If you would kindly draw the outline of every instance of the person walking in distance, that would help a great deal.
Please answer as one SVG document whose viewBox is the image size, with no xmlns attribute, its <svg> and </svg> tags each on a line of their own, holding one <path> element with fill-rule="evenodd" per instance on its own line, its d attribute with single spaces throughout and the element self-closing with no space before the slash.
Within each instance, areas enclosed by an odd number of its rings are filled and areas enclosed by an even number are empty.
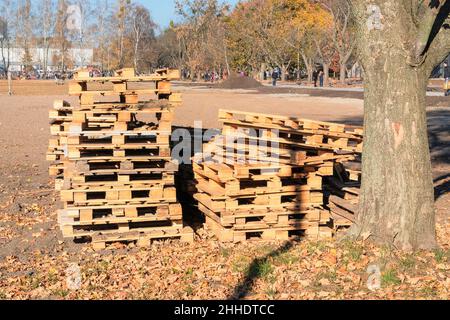
<svg viewBox="0 0 450 320">
<path fill-rule="evenodd" d="M 317 70 L 314 70 L 313 75 L 314 88 L 315 87 L 317 87 L 318 75 L 318 74 Z"/>
<path fill-rule="evenodd" d="M 277 69 L 275 68 L 272 73 L 272 82 L 273 86 L 276 86 L 278 77 L 279 76 L 278 73 Z"/>
<path fill-rule="evenodd" d="M 323 70 L 320 70 L 319 75 L 319 79 L 320 87 L 323 87 L 324 85 L 324 74 Z"/>
<path fill-rule="evenodd" d="M 450 86 L 449 88 L 450 82 L 450 70 L 447 62 L 445 63 L 444 64 L 444 77 L 445 83 L 444 87 L 445 91 L 445 96 L 449 96 L 450 94 Z"/>
</svg>

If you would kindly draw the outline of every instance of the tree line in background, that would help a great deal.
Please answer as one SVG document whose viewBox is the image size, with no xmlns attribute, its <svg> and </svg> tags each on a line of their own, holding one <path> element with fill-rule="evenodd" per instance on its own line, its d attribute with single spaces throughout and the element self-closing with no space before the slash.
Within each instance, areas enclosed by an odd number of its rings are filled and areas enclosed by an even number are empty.
<svg viewBox="0 0 450 320">
<path fill-rule="evenodd" d="M 70 49 L 94 48 L 93 63 L 102 71 L 128 67 L 133 67 L 140 72 L 145 73 L 159 67 L 172 67 L 181 69 L 185 78 L 200 78 L 203 73 L 229 74 L 233 71 L 240 71 L 255 76 L 278 67 L 283 79 L 306 77 L 311 82 L 316 66 L 324 70 L 326 84 L 331 70 L 344 81 L 348 68 L 355 64 L 350 8 L 346 0 L 252 0 L 242 1 L 234 8 L 217 0 L 177 0 L 175 9 L 180 18 L 180 23 L 172 23 L 158 34 L 158 27 L 151 18 L 151 14 L 147 8 L 130 0 L 35 0 L 0 0 L 0 57 L 4 72 L 10 68 L 10 48 L 21 48 L 23 52 L 21 59 L 22 69 L 31 71 L 35 67 L 31 50 L 38 48 L 45 50 L 38 67 L 45 73 L 50 65 L 55 66 L 61 72 L 75 68 L 77 64 L 69 53 Z M 81 59 L 81 64 L 88 64 Z"/>
<path fill-rule="evenodd" d="M 55 66 L 59 72 L 63 73 L 76 67 L 73 55 L 68 54 L 71 49 L 93 49 L 93 62 L 100 70 L 105 71 L 125 67 L 133 67 L 144 72 L 155 67 L 156 53 L 156 38 L 155 34 L 157 26 L 152 19 L 148 9 L 129 0 L 102 0 L 98 1 L 88 0 L 38 0 L 34 1 L 26 0 L 0 0 L 0 65 L 5 73 L 11 66 L 11 56 L 14 49 L 18 48 L 22 51 L 21 64 L 21 69 L 25 71 L 31 71 L 37 67 L 46 73 L 49 65 Z M 36 47 L 44 51 L 39 60 L 39 67 L 32 60 L 32 52 Z M 86 66 L 92 62 L 83 61 L 84 57 L 80 53 L 78 64 Z"/>
<path fill-rule="evenodd" d="M 354 53 L 355 44 L 352 36 L 353 30 L 350 17 L 350 6 L 346 0 L 252 0 L 242 1 L 234 8 L 215 0 L 177 0 L 177 12 L 182 18 L 182 22 L 165 31 L 159 40 L 163 44 L 172 44 L 171 60 L 177 67 L 186 68 L 190 77 L 198 77 L 201 72 L 207 70 L 218 72 L 243 71 L 254 76 L 264 74 L 264 71 L 279 67 L 283 80 L 289 77 L 299 79 L 304 76 L 311 82 L 315 68 L 319 67 L 324 71 L 326 84 L 331 70 L 335 73 L 339 73 L 341 81 L 345 81 L 348 68 L 356 64 Z"/>
</svg>

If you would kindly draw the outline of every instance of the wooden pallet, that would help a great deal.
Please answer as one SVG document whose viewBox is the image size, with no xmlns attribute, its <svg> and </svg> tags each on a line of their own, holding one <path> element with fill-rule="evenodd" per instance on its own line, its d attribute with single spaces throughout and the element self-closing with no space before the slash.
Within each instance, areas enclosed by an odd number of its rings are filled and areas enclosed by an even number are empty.
<svg viewBox="0 0 450 320">
<path fill-rule="evenodd" d="M 225 228 L 211 218 L 206 217 L 206 226 L 214 232 L 219 241 L 224 242 L 232 242 L 236 243 L 238 242 L 255 240 L 260 241 L 260 240 L 271 241 L 286 241 L 295 235 L 295 237 L 299 236 L 314 240 L 321 238 L 331 238 L 332 232 L 330 228 L 310 225 L 306 226 L 298 226 L 300 227 L 293 226 L 277 228 L 244 230 L 234 230 L 229 228 Z"/>
<path fill-rule="evenodd" d="M 102 160 L 89 160 L 69 161 L 67 160 L 50 166 L 49 172 L 51 176 L 56 176 L 64 174 L 67 178 L 84 176 L 103 175 L 126 175 L 141 174 L 164 173 L 172 173 L 178 171 L 178 165 L 169 159 L 165 160 L 156 159 L 147 159 L 139 161 L 138 160 L 128 159 L 122 161 L 113 159 L 104 159 Z"/>
<path fill-rule="evenodd" d="M 325 163 L 320 165 L 308 166 L 277 163 L 223 163 L 216 161 L 203 161 L 202 157 L 193 157 L 193 165 L 196 170 L 202 170 L 208 178 L 215 174 L 221 182 L 237 179 L 256 179 L 264 177 L 296 178 L 305 173 L 315 173 L 324 176 L 333 174 L 333 163 Z"/>
<path fill-rule="evenodd" d="M 199 193 L 194 195 L 195 199 L 215 212 L 220 212 L 224 210 L 233 210 L 242 209 L 246 210 L 270 208 L 274 209 L 289 206 L 297 207 L 303 209 L 307 209 L 323 205 L 323 194 L 317 191 L 303 190 L 301 191 L 277 193 L 273 194 L 255 195 L 236 197 L 214 197 L 205 193 Z M 197 189 L 201 192 L 204 190 L 199 189 L 197 184 Z"/>
<path fill-rule="evenodd" d="M 106 249 L 108 245 L 115 243 L 134 243 L 140 247 L 148 247 L 152 241 L 157 241 L 174 239 L 178 239 L 182 242 L 186 242 L 190 243 L 194 241 L 194 235 L 193 231 L 190 227 L 174 226 L 175 227 L 157 228 L 142 231 L 138 231 L 123 233 L 112 233 L 108 234 L 96 233 L 91 236 L 94 250 L 102 250 Z"/>
<path fill-rule="evenodd" d="M 275 131 L 261 130 L 256 132 L 256 135 L 252 130 L 240 127 L 224 126 L 222 132 L 222 133 L 231 143 L 235 141 L 252 145 L 260 144 L 265 145 L 269 143 L 272 145 L 277 145 L 282 144 L 287 145 L 291 145 L 298 148 L 316 148 L 324 150 L 337 151 L 357 152 L 362 153 L 362 138 L 356 139 L 326 136 L 322 134 L 310 134 L 306 135 L 299 132 L 291 132 Z"/>
<path fill-rule="evenodd" d="M 322 177 L 318 176 L 312 177 L 308 179 L 298 179 L 284 178 L 286 179 L 275 178 L 267 180 L 253 181 L 255 180 L 239 180 L 229 181 L 225 183 L 218 182 L 213 179 L 209 179 L 199 174 L 196 174 L 195 179 L 198 189 L 206 193 L 219 197 L 230 197 L 252 195 L 258 195 L 275 193 L 280 192 L 292 192 L 299 191 L 305 188 L 308 190 L 322 190 Z"/>
<path fill-rule="evenodd" d="M 144 173 L 141 171 L 138 172 L 130 173 L 97 174 L 78 175 L 72 171 L 70 178 L 68 175 L 63 178 L 70 184 L 70 188 L 77 188 L 77 186 L 83 187 L 96 186 L 115 186 L 119 184 L 136 186 L 140 185 L 161 184 L 167 185 L 169 184 L 173 184 L 174 178 L 174 172 L 167 172 L 163 171 L 159 172 Z"/>
<path fill-rule="evenodd" d="M 314 148 L 298 150 L 284 145 L 279 145 L 276 147 L 245 144 L 240 141 L 232 142 L 226 142 L 226 137 L 221 136 L 215 139 L 203 148 L 205 153 L 210 159 L 222 159 L 227 162 L 251 162 L 274 163 L 278 162 L 283 164 L 304 165 L 314 165 L 323 164 L 327 162 L 334 161 L 341 162 L 355 160 L 354 154 L 336 154 L 327 150 L 314 149 Z"/>
<path fill-rule="evenodd" d="M 64 190 L 83 190 L 87 188 L 93 189 L 98 188 L 113 188 L 117 187 L 144 188 L 154 187 L 173 186 L 175 182 L 173 173 L 161 173 L 159 174 L 154 174 L 144 175 L 140 174 L 136 175 L 118 175 L 106 176 L 102 175 L 98 176 L 84 176 L 68 178 L 61 176 L 55 178 L 55 189 L 59 191 Z"/>
<path fill-rule="evenodd" d="M 103 109 L 97 110 L 75 110 L 70 113 L 70 116 L 61 117 L 61 119 L 65 119 L 65 121 L 72 121 L 76 123 L 95 122 L 126 122 L 135 121 L 138 115 L 145 115 L 159 121 L 173 121 L 174 113 L 173 107 L 167 107 L 151 108 L 147 108 L 133 111 L 129 109 L 125 110 L 107 110 Z M 52 118 L 52 120 L 61 121 L 59 118 Z M 62 111 L 57 111 L 58 113 L 62 113 Z"/>
<path fill-rule="evenodd" d="M 176 72 L 165 69 L 159 70 L 153 75 L 146 77 L 136 76 L 133 69 L 124 69 L 118 71 L 115 77 L 99 78 L 90 78 L 87 71 L 79 71 L 69 86 L 70 94 L 79 96 L 79 105 L 73 106 L 61 100 L 54 103 L 54 107 L 49 114 L 52 137 L 49 142 L 47 158 L 53 162 L 48 173 L 56 176 L 55 187 L 60 192 L 64 207 L 58 214 L 59 224 L 64 236 L 71 239 L 86 238 L 93 240 L 95 248 L 103 248 L 111 242 L 136 242 L 149 245 L 151 239 L 178 238 L 187 241 L 193 241 L 193 230 L 183 228 L 181 205 L 177 204 L 174 176 L 179 166 L 171 161 L 170 152 L 170 137 L 172 126 L 174 108 L 180 105 L 181 99 L 179 94 L 172 92 L 170 80 L 180 75 Z M 142 101 L 142 94 L 156 94 L 156 99 L 149 101 Z M 99 96 L 109 96 L 110 100 L 99 101 Z M 147 122 L 142 122 L 141 116 Z"/>
<path fill-rule="evenodd" d="M 180 78 L 180 74 L 179 70 L 165 68 L 156 70 L 154 74 L 143 76 L 137 76 L 133 68 L 126 68 L 115 71 L 115 76 L 111 77 L 90 77 L 88 70 L 79 70 L 74 73 L 74 81 L 78 83 L 93 82 L 105 83 L 108 82 L 114 83 L 137 82 L 152 82 L 177 80 Z"/>
<path fill-rule="evenodd" d="M 274 226 L 278 227 L 283 226 L 295 225 L 304 222 L 313 222 L 318 223 L 321 225 L 327 225 L 330 221 L 331 216 L 329 211 L 322 208 L 313 208 L 305 210 L 261 210 L 253 210 L 245 211 L 241 210 L 217 212 L 211 210 L 203 204 L 199 203 L 198 207 L 201 212 L 222 225 L 224 227 L 232 228 L 241 230 L 256 227 L 261 229 L 263 225 L 268 228 Z"/>
<path fill-rule="evenodd" d="M 170 160 L 171 158 L 169 146 L 161 146 L 156 144 L 152 145 L 146 144 L 148 145 L 127 145 L 120 147 L 122 148 L 106 147 L 101 148 L 92 146 L 72 147 L 68 147 L 67 158 L 70 160 L 114 160 L 118 161 L 127 160 L 143 161 L 148 160 Z M 64 160 L 61 156 L 60 160 Z"/>
<path fill-rule="evenodd" d="M 89 208 L 91 209 L 77 208 L 58 210 L 58 223 L 62 226 L 94 226 L 116 224 L 145 222 L 162 221 L 170 220 L 179 223 L 182 219 L 182 210 L 181 205 L 175 203 L 171 204 L 161 204 L 138 207 L 119 207 L 107 209 L 99 209 Z"/>
<path fill-rule="evenodd" d="M 147 124 L 120 122 L 98 122 L 80 123 L 68 122 L 53 124 L 50 127 L 50 134 L 57 136 L 95 136 L 99 137 L 112 136 L 118 136 L 122 135 L 129 136 L 166 134 L 166 135 L 171 134 L 172 128 L 172 121 L 159 121 L 158 123 L 152 124 Z M 65 143 L 66 139 L 59 138 L 61 140 L 60 144 Z"/>
<path fill-rule="evenodd" d="M 150 232 L 153 230 L 163 230 L 178 229 L 183 226 L 182 221 L 162 220 L 141 219 L 141 221 L 128 221 L 131 219 L 125 218 L 121 219 L 119 218 L 116 220 L 121 222 L 114 221 L 110 223 L 94 224 L 63 225 L 60 226 L 64 238 L 68 238 L 75 239 L 79 238 L 92 237 L 97 234 L 100 233 L 104 235 L 113 234 L 127 233 L 131 231 L 146 232 Z"/>
<path fill-rule="evenodd" d="M 85 206 L 94 205 L 101 205 L 106 203 L 114 205 L 141 202 L 149 203 L 168 202 L 176 202 L 176 193 L 175 188 L 163 186 L 139 187 L 123 185 L 119 187 L 89 187 L 88 189 L 66 190 L 60 190 L 61 201 L 75 205 Z"/>
<path fill-rule="evenodd" d="M 104 160 L 83 160 L 64 163 L 71 171 L 75 171 L 79 175 L 113 174 L 134 174 L 141 173 L 146 174 L 151 173 L 170 172 L 174 172 L 178 171 L 178 164 L 170 160 L 151 160 L 151 159 L 140 161 L 136 161 L 131 159 L 120 161 L 113 159 L 108 159 Z"/>
<path fill-rule="evenodd" d="M 246 125 L 256 124 L 260 128 L 270 128 L 305 130 L 320 130 L 332 133 L 342 133 L 354 135 L 362 137 L 363 133 L 363 129 L 362 127 L 326 122 L 309 120 L 293 117 L 289 117 L 277 115 L 272 115 L 257 113 L 227 110 L 221 109 L 223 110 L 219 110 L 219 121 L 226 123 L 232 123 Z"/>
<path fill-rule="evenodd" d="M 96 101 L 93 99 L 86 98 L 83 104 L 80 104 L 73 107 L 73 110 L 84 111 L 82 110 L 88 111 L 101 110 L 106 111 L 125 110 L 135 112 L 139 110 L 154 107 L 160 107 L 164 110 L 163 108 L 170 108 L 177 107 L 181 106 L 182 99 L 181 98 L 181 94 L 177 92 L 172 92 L 169 94 L 164 95 L 164 99 L 156 100 L 145 101 L 134 98 L 123 99 L 122 98 L 123 102 L 110 102 Z M 156 111 L 159 109 L 155 109 L 155 113 Z"/>
</svg>

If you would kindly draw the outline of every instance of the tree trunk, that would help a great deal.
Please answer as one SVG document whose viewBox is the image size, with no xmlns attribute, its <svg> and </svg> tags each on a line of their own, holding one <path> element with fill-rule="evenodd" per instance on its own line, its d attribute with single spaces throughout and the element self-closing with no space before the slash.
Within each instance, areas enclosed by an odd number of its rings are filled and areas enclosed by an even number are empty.
<svg viewBox="0 0 450 320">
<path fill-rule="evenodd" d="M 346 81 L 346 63 L 341 62 L 340 65 L 340 80 L 341 84 L 345 84 L 346 83 L 345 79 Z"/>
<path fill-rule="evenodd" d="M 282 65 L 281 69 L 282 75 L 281 77 L 282 81 L 286 81 L 287 79 L 287 67 L 283 65 Z"/>
<path fill-rule="evenodd" d="M 364 121 L 364 140 L 360 207 L 356 223 L 352 228 L 349 234 L 364 239 L 369 238 L 379 243 L 391 245 L 404 250 L 430 249 L 436 247 L 434 194 L 427 126 L 426 109 L 426 91 L 431 68 L 425 65 L 411 63 L 414 52 L 414 46 L 404 40 L 418 38 L 411 15 L 405 9 L 403 1 L 377 0 L 369 6 L 366 1 L 352 0 L 357 28 L 358 57 L 364 70 L 365 92 Z"/>
<path fill-rule="evenodd" d="M 327 86 L 329 85 L 329 64 L 327 63 L 323 63 L 324 79 L 324 85 Z"/>
<path fill-rule="evenodd" d="M 308 58 L 307 57 L 306 55 L 302 53 L 301 55 L 304 62 L 305 66 L 307 70 L 308 80 L 309 83 L 311 83 L 313 79 L 313 63 L 312 59 Z"/>
<path fill-rule="evenodd" d="M 404 250 L 430 249 L 436 246 L 434 195 L 425 101 L 430 68 L 425 65 L 417 65 L 410 63 L 411 52 L 416 42 L 406 40 L 417 38 L 411 17 L 404 9 L 403 2 L 394 2 L 387 0 L 376 0 L 368 9 L 366 1 L 354 1 L 355 20 L 357 24 L 358 52 L 359 59 L 364 70 L 365 89 L 363 170 L 360 206 L 356 224 L 351 228 L 350 235 L 365 239 L 369 238 L 379 243 L 391 245 Z"/>
<path fill-rule="evenodd" d="M 407 64 L 402 56 L 386 55 L 381 58 L 365 64 L 367 74 L 365 86 L 365 132 L 363 156 L 363 172 L 360 208 L 358 223 L 354 226 L 352 233 L 365 238 L 370 236 L 376 242 L 392 244 L 401 249 L 431 248 L 435 246 L 435 221 L 433 185 L 426 119 L 425 96 L 428 78 Z"/>
</svg>

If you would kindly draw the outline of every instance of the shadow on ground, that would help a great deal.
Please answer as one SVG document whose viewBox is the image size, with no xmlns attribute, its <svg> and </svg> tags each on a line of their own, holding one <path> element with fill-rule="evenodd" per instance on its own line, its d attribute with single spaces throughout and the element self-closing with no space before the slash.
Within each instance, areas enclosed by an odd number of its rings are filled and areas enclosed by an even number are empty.
<svg viewBox="0 0 450 320">
<path fill-rule="evenodd" d="M 237 300 L 246 298 L 252 290 L 257 279 L 259 279 L 261 274 L 261 266 L 271 262 L 270 260 L 279 256 L 291 250 L 294 246 L 296 242 L 294 241 L 288 241 L 277 249 L 271 252 L 267 255 L 261 258 L 254 259 L 248 268 L 245 276 L 243 280 L 237 285 L 228 299 L 229 300 Z"/>
</svg>

